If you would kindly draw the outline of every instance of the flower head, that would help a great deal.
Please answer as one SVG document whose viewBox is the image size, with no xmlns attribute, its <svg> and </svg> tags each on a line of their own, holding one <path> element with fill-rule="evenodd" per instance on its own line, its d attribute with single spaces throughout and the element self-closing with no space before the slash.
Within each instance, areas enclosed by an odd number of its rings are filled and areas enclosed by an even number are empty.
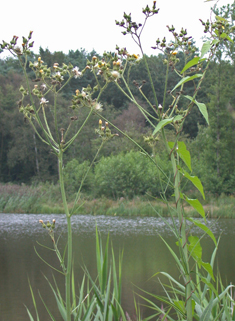
<svg viewBox="0 0 235 321">
<path fill-rule="evenodd" d="M 50 101 L 47 101 L 43 96 L 40 100 L 40 104 L 44 104 L 43 105 L 48 103 Z"/>
<path fill-rule="evenodd" d="M 41 88 L 44 92 L 45 91 L 47 87 L 46 84 L 43 83 L 41 86 Z"/>
<path fill-rule="evenodd" d="M 102 104 L 101 104 L 97 102 L 96 101 L 94 106 L 97 112 L 98 111 L 102 111 L 103 110 L 102 107 L 103 107 Z"/>
<path fill-rule="evenodd" d="M 112 71 L 111 72 L 112 77 L 116 79 L 120 78 L 120 73 L 117 71 L 114 70 Z"/>
<path fill-rule="evenodd" d="M 72 71 L 74 74 L 74 78 L 76 79 L 81 77 L 82 76 L 82 72 L 80 72 L 78 67 L 77 66 L 73 68 Z"/>
<path fill-rule="evenodd" d="M 64 78 L 58 70 L 55 74 L 56 79 L 61 82 L 61 80 L 62 82 Z"/>
<path fill-rule="evenodd" d="M 139 59 L 139 55 L 138 54 L 134 54 L 132 55 L 135 59 Z"/>
<path fill-rule="evenodd" d="M 87 95 L 85 91 L 82 90 L 81 94 L 83 98 L 86 98 Z"/>
</svg>

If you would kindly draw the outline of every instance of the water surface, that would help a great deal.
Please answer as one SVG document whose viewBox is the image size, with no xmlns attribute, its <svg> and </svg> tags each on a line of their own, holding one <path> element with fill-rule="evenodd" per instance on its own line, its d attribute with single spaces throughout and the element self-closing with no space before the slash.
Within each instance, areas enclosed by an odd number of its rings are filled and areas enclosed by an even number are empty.
<svg viewBox="0 0 235 321">
<path fill-rule="evenodd" d="M 149 292 L 160 293 L 161 287 L 157 277 L 151 278 L 156 272 L 165 271 L 178 278 L 178 271 L 172 258 L 161 239 L 160 235 L 164 237 L 172 247 L 176 249 L 175 239 L 168 226 L 159 219 L 146 217 L 142 218 L 91 216 L 76 216 L 72 217 L 73 245 L 75 256 L 75 267 L 78 284 L 83 276 L 81 267 L 85 264 L 92 275 L 96 277 L 95 248 L 95 231 L 97 226 L 104 241 L 109 233 L 117 258 L 119 252 L 124 248 L 123 269 L 123 302 L 124 308 L 130 315 L 134 315 L 133 296 L 133 291 L 138 291 L 135 286 L 142 288 Z M 24 304 L 33 312 L 33 307 L 28 284 L 28 278 L 36 294 L 41 320 L 45 321 L 50 319 L 40 300 L 38 290 L 45 301 L 53 310 L 56 320 L 61 320 L 55 309 L 54 297 L 43 275 L 45 275 L 53 282 L 51 269 L 42 262 L 35 252 L 34 246 L 42 258 L 58 269 L 59 265 L 54 253 L 41 247 L 38 243 L 51 247 L 51 241 L 47 233 L 38 222 L 39 218 L 45 221 L 56 219 L 56 237 L 60 236 L 59 248 L 63 248 L 66 241 L 66 221 L 64 215 L 0 214 L 0 321 L 24 321 L 28 319 Z M 222 233 L 217 259 L 220 271 L 226 281 L 235 283 L 235 257 L 234 252 L 235 220 L 228 219 L 218 221 L 212 220 L 208 222 L 217 238 Z M 214 248 L 213 242 L 206 236 L 202 242 L 204 246 L 203 259 L 208 260 Z M 54 272 L 62 292 L 64 287 L 64 277 Z M 143 307 L 143 314 L 147 313 Z M 199 233 L 196 229 L 195 233 Z"/>
</svg>

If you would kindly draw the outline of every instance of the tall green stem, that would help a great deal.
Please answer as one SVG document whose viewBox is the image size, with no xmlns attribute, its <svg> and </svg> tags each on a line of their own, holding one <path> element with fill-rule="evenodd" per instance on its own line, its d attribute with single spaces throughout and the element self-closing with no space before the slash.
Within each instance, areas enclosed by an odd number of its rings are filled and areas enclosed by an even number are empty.
<svg viewBox="0 0 235 321">
<path fill-rule="evenodd" d="M 180 227 L 178 245 L 180 250 L 182 261 L 184 268 L 183 274 L 185 283 L 185 300 L 187 317 L 187 321 L 192 321 L 192 313 L 191 284 L 190 269 L 188 259 L 187 239 L 186 232 L 186 220 L 184 216 L 181 204 L 180 191 L 180 174 L 177 165 L 179 165 L 179 161 L 178 157 L 174 155 L 174 151 L 170 149 L 167 141 L 164 129 L 162 129 L 162 135 L 165 146 L 168 153 L 170 157 L 174 178 L 174 190 L 176 209 Z"/>
<path fill-rule="evenodd" d="M 65 280 L 66 310 L 66 317 L 67 315 L 66 321 L 71 321 L 71 312 L 70 310 L 71 306 L 71 302 L 70 298 L 71 294 L 71 278 L 72 256 L 72 235 L 71 222 L 71 218 L 69 212 L 66 196 L 65 192 L 63 174 L 63 151 L 60 147 L 58 156 L 59 164 L 59 179 L 62 198 L 65 212 L 67 221 L 67 264 Z"/>
<path fill-rule="evenodd" d="M 153 94 L 154 94 L 154 98 L 156 106 L 158 106 L 158 101 L 156 93 L 154 86 L 154 85 L 151 74 L 149 68 L 146 57 L 143 52 L 142 52 L 145 64 L 147 71 L 151 86 Z"/>
</svg>

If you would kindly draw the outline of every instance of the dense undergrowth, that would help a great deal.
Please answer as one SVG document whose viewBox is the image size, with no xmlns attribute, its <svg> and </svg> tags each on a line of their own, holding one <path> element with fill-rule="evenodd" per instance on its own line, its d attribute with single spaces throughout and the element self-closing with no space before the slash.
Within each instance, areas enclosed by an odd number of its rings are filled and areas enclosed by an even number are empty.
<svg viewBox="0 0 235 321">
<path fill-rule="evenodd" d="M 39 214 L 43 213 L 48 214 L 64 214 L 63 204 L 60 198 L 59 190 L 60 186 L 46 183 L 33 186 L 10 184 L 0 184 L 0 212 L 5 213 L 28 213 Z M 131 199 L 121 197 L 115 200 L 107 198 L 107 197 L 95 198 L 87 194 L 82 194 L 82 198 L 78 203 L 76 213 L 82 215 L 86 214 L 93 215 L 130 216 L 157 216 L 159 215 L 168 216 L 169 214 L 167 207 L 158 199 L 151 198 L 147 196 L 136 196 Z M 206 201 L 202 202 L 205 212 L 209 218 L 234 218 L 235 214 L 234 210 L 235 206 L 235 196 L 222 194 L 219 196 L 207 194 Z M 198 213 L 191 208 L 186 206 L 184 211 L 190 216 L 198 217 Z M 70 209 L 72 208 L 74 195 L 72 194 L 68 200 Z M 192 191 L 192 196 L 195 196 Z"/>
</svg>

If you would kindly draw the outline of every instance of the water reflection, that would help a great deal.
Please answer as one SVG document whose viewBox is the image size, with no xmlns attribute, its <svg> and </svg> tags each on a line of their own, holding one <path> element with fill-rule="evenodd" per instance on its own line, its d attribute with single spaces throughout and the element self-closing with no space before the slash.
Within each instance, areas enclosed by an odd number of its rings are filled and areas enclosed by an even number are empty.
<svg viewBox="0 0 235 321">
<path fill-rule="evenodd" d="M 162 270 L 177 276 L 178 272 L 174 262 L 159 236 L 161 234 L 176 249 L 174 236 L 165 223 L 155 218 L 140 218 L 93 216 L 74 216 L 72 221 L 74 252 L 76 256 L 75 267 L 79 283 L 82 274 L 81 265 L 86 264 L 92 275 L 96 276 L 95 263 L 95 230 L 97 226 L 104 239 L 109 232 L 116 255 L 124 247 L 123 276 L 123 297 L 124 307 L 131 316 L 134 312 L 133 301 L 133 290 L 137 290 L 133 284 L 150 292 L 157 292 L 161 290 L 156 278 L 149 280 L 153 274 Z M 36 243 L 38 242 L 47 246 L 51 246 L 50 238 L 38 222 L 39 219 L 48 220 L 56 219 L 56 236 L 61 235 L 60 242 L 61 249 L 65 246 L 66 221 L 64 215 L 33 215 L 11 214 L 0 214 L 0 311 L 1 321 L 19 321 L 28 319 L 24 304 L 33 312 L 33 306 L 28 285 L 28 277 L 33 288 L 38 289 L 49 306 L 55 307 L 54 297 L 47 283 L 43 277 L 44 273 L 53 283 L 51 270 L 39 259 L 34 250 L 35 245 L 41 257 L 59 269 L 57 260 L 53 253 L 42 248 Z M 218 259 L 221 274 L 229 281 L 235 282 L 234 270 L 235 260 L 233 245 L 235 220 L 230 220 L 208 221 L 213 231 L 217 237 L 223 232 L 219 248 Z M 209 258 L 213 249 L 213 242 L 206 236 L 202 241 L 206 247 L 203 255 L 205 260 Z M 50 320 L 37 292 L 36 292 L 42 320 Z M 63 292 L 64 278 L 56 274 L 59 280 L 60 286 Z M 56 321 L 61 319 L 54 308 Z M 171 223 L 169 218 L 167 223 Z"/>
</svg>

